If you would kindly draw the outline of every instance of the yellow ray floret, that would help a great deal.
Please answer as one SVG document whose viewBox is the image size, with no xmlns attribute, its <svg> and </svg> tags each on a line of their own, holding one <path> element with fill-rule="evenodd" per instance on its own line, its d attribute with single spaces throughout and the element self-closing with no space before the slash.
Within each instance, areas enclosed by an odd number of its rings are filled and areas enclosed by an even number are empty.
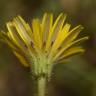
<svg viewBox="0 0 96 96">
<path fill-rule="evenodd" d="M 54 42 L 51 50 L 50 55 L 54 54 L 54 50 L 55 52 L 57 48 L 58 49 L 61 45 L 66 37 L 66 35 L 70 28 L 70 24 L 65 24 L 64 28 L 58 32 L 57 36 Z"/>
<path fill-rule="evenodd" d="M 23 58 L 25 57 L 15 51 L 12 52 L 17 56 L 17 57 L 20 61 L 25 67 L 28 67 L 29 65 L 26 59 L 27 58 Z"/>
<path fill-rule="evenodd" d="M 25 44 L 24 43 L 21 39 L 15 28 L 12 23 L 13 22 L 8 22 L 7 25 L 8 31 L 9 31 L 7 35 L 8 35 L 11 40 L 19 47 L 20 47 L 21 50 L 24 51 L 26 50 Z"/>
<path fill-rule="evenodd" d="M 21 21 L 20 22 L 19 18 L 14 18 L 13 23 L 16 28 L 17 31 L 21 38 L 24 40 L 25 44 L 29 46 L 30 44 L 31 41 L 32 43 L 32 39 L 31 38 L 28 34 L 26 29 L 23 25 Z"/>
<path fill-rule="evenodd" d="M 40 25 L 41 25 L 41 36 L 43 43 L 46 42 L 47 38 L 48 38 L 48 34 L 50 31 L 52 27 L 53 21 L 53 14 L 51 13 L 47 13 L 49 14 L 45 13 L 43 17 L 42 21 Z"/>
<path fill-rule="evenodd" d="M 38 50 L 42 48 L 42 43 L 41 34 L 40 23 L 39 19 L 33 19 L 32 25 L 33 33 L 34 44 L 38 49 Z"/>
<path fill-rule="evenodd" d="M 46 50 L 49 50 L 50 47 L 52 42 L 52 38 L 53 40 L 55 35 L 56 37 L 56 35 L 61 29 L 63 25 L 66 18 L 66 15 L 64 15 L 61 13 L 56 20 L 54 24 L 49 32 L 47 41 L 46 42 Z"/>
</svg>

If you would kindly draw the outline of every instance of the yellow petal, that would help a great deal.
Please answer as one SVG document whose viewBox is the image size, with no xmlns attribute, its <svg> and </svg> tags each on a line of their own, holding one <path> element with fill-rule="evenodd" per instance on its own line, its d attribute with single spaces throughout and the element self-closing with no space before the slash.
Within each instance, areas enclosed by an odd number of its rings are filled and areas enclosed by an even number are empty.
<svg viewBox="0 0 96 96">
<path fill-rule="evenodd" d="M 50 47 L 52 42 L 53 41 L 54 41 L 55 37 L 56 39 L 57 34 L 61 29 L 63 25 L 66 18 L 66 15 L 64 15 L 61 13 L 57 18 L 53 26 L 48 35 L 48 38 L 46 42 L 46 51 L 49 50 Z M 52 39 L 53 39 L 53 40 L 52 40 Z"/>
<path fill-rule="evenodd" d="M 84 52 L 85 50 L 80 47 L 73 47 L 69 50 L 67 50 L 63 55 L 62 53 L 62 57 L 59 58 L 54 62 L 59 63 L 57 62 L 61 63 L 66 64 L 66 61 L 68 61 L 68 57 L 75 56 L 73 55 L 79 54 Z"/>
<path fill-rule="evenodd" d="M 67 45 L 71 42 L 76 39 L 76 38 L 79 34 L 83 28 L 81 25 L 78 25 L 78 26 L 72 29 L 67 35 L 64 41 L 62 46 L 66 46 Z"/>
<path fill-rule="evenodd" d="M 38 19 L 33 19 L 32 24 L 33 34 L 34 38 L 34 42 L 35 46 L 41 50 L 42 46 L 41 34 L 40 23 Z"/>
<path fill-rule="evenodd" d="M 74 47 L 73 47 L 65 51 L 59 59 L 62 59 L 67 58 L 73 55 L 84 52 L 85 50 L 83 48 L 76 46 Z"/>
<path fill-rule="evenodd" d="M 42 20 L 41 27 L 41 34 L 43 42 L 43 43 L 46 42 L 47 38 L 48 38 L 48 34 L 52 27 L 53 21 L 53 14 L 51 13 L 45 13 Z"/>
<path fill-rule="evenodd" d="M 31 38 L 32 40 L 33 37 L 32 30 L 29 25 L 29 24 L 25 22 L 23 18 L 20 16 L 18 16 L 18 18 L 21 22 L 23 26 L 24 26 L 26 31 L 29 35 Z"/>
<path fill-rule="evenodd" d="M 8 24 L 7 22 L 7 27 L 9 32 L 7 33 L 10 39 L 11 38 L 12 39 L 14 43 L 24 51 L 27 52 L 25 51 L 26 49 L 24 42 L 21 40 L 20 39 L 20 38 L 16 30 L 11 22 L 9 22 Z"/>
<path fill-rule="evenodd" d="M 88 39 L 87 35 L 86 37 L 81 38 L 75 41 L 70 43 L 66 46 L 63 46 L 60 50 L 58 49 L 57 53 L 53 59 L 54 60 L 56 60 L 58 57 L 59 59 L 59 57 L 63 52 L 72 47 L 75 46 L 79 45 L 79 44 Z"/>
<path fill-rule="evenodd" d="M 71 45 L 70 44 L 75 38 L 76 40 L 76 38 L 80 32 L 83 28 L 81 25 L 76 26 L 78 27 L 73 28 L 70 32 L 66 33 L 65 38 L 61 47 L 63 48 L 57 53 L 59 54 L 54 57 L 58 57 L 65 49 L 66 51 L 66 47 Z M 61 50 L 62 50 L 62 51 L 61 52 Z"/>
<path fill-rule="evenodd" d="M 55 50 L 59 48 L 63 42 L 66 37 L 66 35 L 68 32 L 70 28 L 70 24 L 65 24 L 64 28 L 58 32 L 56 39 L 53 44 L 50 54 L 54 54 Z"/>
<path fill-rule="evenodd" d="M 21 21 L 17 18 L 15 18 L 13 22 L 13 23 L 16 28 L 18 33 L 22 39 L 25 43 L 26 45 L 30 46 L 31 44 L 31 42 L 33 42 L 31 38 L 28 34 L 25 27 L 23 25 Z"/>
<path fill-rule="evenodd" d="M 9 45 L 9 48 L 10 46 L 13 50 L 17 50 L 19 48 L 15 45 L 17 44 L 13 44 L 15 43 L 11 40 L 10 39 L 7 35 L 6 33 L 2 32 L 0 32 L 0 38 L 1 36 L 0 40 L 5 43 Z"/>
<path fill-rule="evenodd" d="M 26 59 L 27 58 L 25 58 L 21 55 L 15 51 L 13 51 L 13 52 L 20 61 L 22 65 L 23 63 L 23 66 L 28 67 L 29 67 L 29 65 Z"/>
</svg>

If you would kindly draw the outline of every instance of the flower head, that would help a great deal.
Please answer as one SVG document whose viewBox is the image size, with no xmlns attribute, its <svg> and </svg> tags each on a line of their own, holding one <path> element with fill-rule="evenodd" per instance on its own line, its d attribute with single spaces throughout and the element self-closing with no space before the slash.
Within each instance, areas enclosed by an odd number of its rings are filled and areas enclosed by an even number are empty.
<svg viewBox="0 0 96 96">
<path fill-rule="evenodd" d="M 67 58 L 75 54 L 84 52 L 84 50 L 80 45 L 81 42 L 89 38 L 87 36 L 79 39 L 77 39 L 77 37 L 83 28 L 81 25 L 76 26 L 76 27 L 71 29 L 71 24 L 67 23 L 65 23 L 66 18 L 66 14 L 61 13 L 53 23 L 53 14 L 51 13 L 45 13 L 42 20 L 37 19 L 33 19 L 32 21 L 32 25 L 31 26 L 22 19 L 21 16 L 18 16 L 11 21 L 6 24 L 8 29 L 8 31 L 7 33 L 3 32 L 0 33 L 0 40 L 6 43 L 11 47 L 13 52 L 19 59 L 23 65 L 27 67 L 31 67 L 31 65 L 33 69 L 33 73 L 37 75 L 40 74 L 47 74 L 49 77 L 51 72 L 53 64 L 55 64 L 63 61 Z"/>
</svg>

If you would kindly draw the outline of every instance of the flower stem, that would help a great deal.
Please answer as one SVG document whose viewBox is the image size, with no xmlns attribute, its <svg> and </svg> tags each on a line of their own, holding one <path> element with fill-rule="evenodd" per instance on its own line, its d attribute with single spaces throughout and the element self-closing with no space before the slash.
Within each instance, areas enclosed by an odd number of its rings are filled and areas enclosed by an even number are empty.
<svg viewBox="0 0 96 96">
<path fill-rule="evenodd" d="M 44 77 L 39 77 L 37 82 L 38 90 L 37 88 L 38 92 L 37 94 L 39 94 L 36 96 L 45 96 L 46 88 L 46 78 Z"/>
</svg>

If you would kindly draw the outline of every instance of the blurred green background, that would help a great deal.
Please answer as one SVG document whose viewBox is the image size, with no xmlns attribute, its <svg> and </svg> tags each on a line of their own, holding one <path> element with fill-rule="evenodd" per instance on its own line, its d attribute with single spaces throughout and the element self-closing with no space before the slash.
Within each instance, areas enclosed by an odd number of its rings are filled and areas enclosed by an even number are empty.
<svg viewBox="0 0 96 96">
<path fill-rule="evenodd" d="M 47 96 L 96 96 L 96 0 L 0 0 L 0 30 L 4 30 L 7 31 L 5 24 L 14 17 L 18 15 L 18 14 L 22 16 L 26 21 L 30 22 L 32 18 L 37 17 L 41 18 L 44 12 L 53 12 L 55 18 L 61 12 L 67 13 L 68 15 L 67 21 L 71 23 L 75 26 L 79 24 L 83 25 L 85 29 L 82 31 L 80 35 L 82 36 L 86 35 L 90 36 L 89 40 L 83 44 L 83 45 L 86 50 L 84 54 L 77 56 L 72 57 L 67 63 L 68 64 L 59 64 L 55 66 L 54 65 L 53 73 L 51 81 L 49 85 L 48 93 L 49 95 Z M 0 43 L 0 96 L 33 96 L 35 92 L 34 91 L 34 86 L 35 84 L 31 82 L 31 74 L 29 69 L 22 66 L 18 60 L 13 54 L 8 46 L 4 44 Z"/>
</svg>

